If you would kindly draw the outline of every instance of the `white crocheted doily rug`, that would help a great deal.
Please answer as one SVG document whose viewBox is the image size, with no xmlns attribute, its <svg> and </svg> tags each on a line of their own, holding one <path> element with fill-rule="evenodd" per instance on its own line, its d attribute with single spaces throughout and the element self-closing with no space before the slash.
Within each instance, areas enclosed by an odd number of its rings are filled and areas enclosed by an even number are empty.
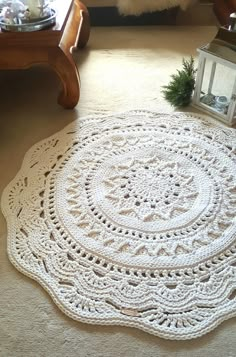
<svg viewBox="0 0 236 357">
<path fill-rule="evenodd" d="M 95 324 L 132 326 L 167 339 L 190 339 L 204 334 L 216 327 L 222 321 L 236 315 L 236 181 L 236 131 L 212 124 L 196 114 L 190 113 L 159 114 L 147 111 L 134 111 L 110 116 L 80 119 L 68 125 L 65 129 L 33 146 L 26 155 L 20 171 L 3 193 L 2 208 L 8 224 L 8 253 L 11 261 L 17 269 L 36 280 L 47 290 L 61 310 L 75 320 Z"/>
</svg>

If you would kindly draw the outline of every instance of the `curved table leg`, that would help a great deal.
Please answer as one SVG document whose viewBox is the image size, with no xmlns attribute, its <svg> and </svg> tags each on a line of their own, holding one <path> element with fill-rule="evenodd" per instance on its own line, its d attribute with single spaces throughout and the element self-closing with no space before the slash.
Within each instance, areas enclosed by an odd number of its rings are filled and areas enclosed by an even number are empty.
<svg viewBox="0 0 236 357">
<path fill-rule="evenodd" d="M 81 48 L 85 47 L 89 39 L 90 33 L 90 19 L 88 10 L 86 6 L 80 1 L 79 0 L 79 5 L 81 13 L 81 19 L 79 33 L 77 48 Z"/>
<path fill-rule="evenodd" d="M 80 94 L 80 84 L 79 73 L 76 66 L 70 53 L 66 53 L 59 49 L 57 51 L 53 51 L 49 56 L 48 63 L 50 66 L 56 73 L 60 79 L 62 84 L 62 90 L 58 97 L 58 103 L 66 109 L 73 109 L 77 104 L 79 100 Z"/>
</svg>

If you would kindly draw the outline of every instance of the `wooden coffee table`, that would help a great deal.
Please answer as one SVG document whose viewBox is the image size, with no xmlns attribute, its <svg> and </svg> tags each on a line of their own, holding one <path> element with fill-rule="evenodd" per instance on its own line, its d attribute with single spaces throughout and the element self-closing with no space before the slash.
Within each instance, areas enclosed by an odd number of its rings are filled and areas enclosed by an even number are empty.
<svg viewBox="0 0 236 357">
<path fill-rule="evenodd" d="M 4 32 L 0 30 L 0 69 L 23 69 L 28 68 L 34 65 L 48 65 L 53 69 L 60 79 L 62 84 L 62 91 L 59 95 L 58 99 L 58 103 L 64 107 L 70 109 L 75 107 L 79 100 L 80 90 L 80 86 L 79 73 L 73 58 L 72 53 L 75 48 L 81 48 L 85 46 L 89 38 L 90 30 L 89 17 L 87 9 L 83 3 L 78 0 L 61 0 L 56 3 L 57 18 L 57 22 L 55 26 L 44 30 L 31 32 Z"/>
</svg>

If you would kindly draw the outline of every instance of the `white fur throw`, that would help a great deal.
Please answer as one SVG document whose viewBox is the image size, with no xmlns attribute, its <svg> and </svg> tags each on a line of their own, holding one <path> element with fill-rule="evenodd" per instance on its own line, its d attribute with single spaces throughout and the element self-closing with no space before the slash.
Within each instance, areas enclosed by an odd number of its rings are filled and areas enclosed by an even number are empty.
<svg viewBox="0 0 236 357">
<path fill-rule="evenodd" d="M 193 0 L 117 0 L 117 4 L 120 14 L 127 15 L 139 15 L 145 12 L 150 12 L 159 11 L 173 7 L 179 6 L 180 8 L 184 10 L 192 3 L 193 3 Z"/>
</svg>

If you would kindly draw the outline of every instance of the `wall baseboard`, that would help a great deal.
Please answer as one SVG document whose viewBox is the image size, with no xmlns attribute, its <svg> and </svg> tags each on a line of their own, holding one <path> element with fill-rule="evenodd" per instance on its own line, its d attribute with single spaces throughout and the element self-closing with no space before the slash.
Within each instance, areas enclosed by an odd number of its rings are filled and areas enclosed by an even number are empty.
<svg viewBox="0 0 236 357">
<path fill-rule="evenodd" d="M 114 6 L 109 7 L 105 6 L 101 7 L 88 7 L 89 15 L 90 13 L 91 26 L 137 26 L 160 25 L 176 25 L 176 20 L 178 9 L 178 7 L 166 10 L 143 14 L 139 16 L 124 16 L 119 14 L 118 9 Z"/>
</svg>

